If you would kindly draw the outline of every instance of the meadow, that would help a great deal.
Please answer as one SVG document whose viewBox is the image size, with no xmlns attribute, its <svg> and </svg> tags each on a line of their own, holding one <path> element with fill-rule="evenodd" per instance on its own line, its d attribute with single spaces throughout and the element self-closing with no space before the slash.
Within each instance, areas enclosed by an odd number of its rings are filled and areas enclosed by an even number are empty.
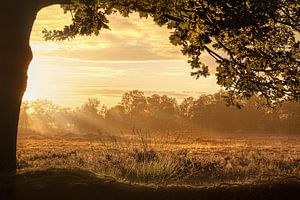
<svg viewBox="0 0 300 200">
<path fill-rule="evenodd" d="M 18 173 L 22 174 L 33 171 L 55 169 L 84 170 L 109 180 L 134 184 L 153 186 L 167 186 L 174 185 L 178 186 L 209 187 L 229 186 L 266 183 L 291 179 L 299 181 L 300 173 L 300 138 L 296 136 L 258 136 L 254 137 L 240 136 L 206 136 L 199 134 L 192 136 L 188 136 L 184 134 L 156 134 L 135 129 L 131 134 L 121 133 L 117 135 L 79 135 L 49 136 L 43 135 L 32 137 L 20 137 L 18 144 Z"/>
</svg>

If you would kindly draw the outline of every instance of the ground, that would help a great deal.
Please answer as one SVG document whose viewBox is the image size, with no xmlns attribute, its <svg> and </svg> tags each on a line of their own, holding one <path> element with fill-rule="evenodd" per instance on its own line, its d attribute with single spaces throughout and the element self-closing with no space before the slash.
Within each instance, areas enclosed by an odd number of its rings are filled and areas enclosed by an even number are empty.
<svg viewBox="0 0 300 200">
<path fill-rule="evenodd" d="M 245 136 L 203 136 L 199 135 L 193 136 L 178 135 L 172 134 L 159 135 L 137 132 L 133 134 L 105 135 L 28 135 L 19 139 L 18 148 L 18 170 L 16 180 L 6 176 L 2 178 L 0 188 L 2 199 L 130 199 L 200 199 L 300 199 L 300 140 L 298 136 L 257 136 L 253 137 Z"/>
<path fill-rule="evenodd" d="M 256 185 L 243 185 L 235 186 L 227 185 L 211 188 L 198 188 L 173 186 L 163 187 L 155 187 L 136 185 L 132 185 L 120 183 L 105 179 L 97 178 L 88 172 L 81 171 L 55 170 L 49 170 L 47 171 L 40 171 L 29 174 L 24 174 L 17 176 L 16 186 L 14 187 L 7 183 L 5 187 L 0 187 L 1 194 L 0 199 L 34 200 L 37 199 L 49 200 L 56 199 L 71 199 L 75 200 L 84 199 L 127 200 L 146 200 L 150 199 L 161 200 L 191 200 L 197 199 L 210 200 L 219 199 L 268 199 L 272 200 L 287 199 L 300 199 L 300 185 L 298 180 L 292 178 L 281 182 L 267 183 Z"/>
</svg>

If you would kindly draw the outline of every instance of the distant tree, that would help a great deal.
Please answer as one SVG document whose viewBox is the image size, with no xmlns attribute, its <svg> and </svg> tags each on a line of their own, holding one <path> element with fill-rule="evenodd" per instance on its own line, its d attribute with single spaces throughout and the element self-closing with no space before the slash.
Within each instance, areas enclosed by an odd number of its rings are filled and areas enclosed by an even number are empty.
<svg viewBox="0 0 300 200">
<path fill-rule="evenodd" d="M 176 99 L 165 95 L 160 96 L 156 94 L 155 94 L 150 97 L 147 97 L 147 105 L 148 103 L 147 109 L 149 120 L 151 124 L 152 128 L 165 131 L 168 130 L 174 130 L 178 128 L 178 107 Z"/>
<path fill-rule="evenodd" d="M 60 107 L 49 101 L 41 100 L 30 102 L 24 102 L 21 108 L 20 117 L 20 128 L 30 127 L 37 130 L 49 133 L 78 132 L 79 134 L 113 132 L 121 130 L 130 131 L 134 128 L 141 128 L 161 132 L 174 132 L 179 131 L 183 132 L 190 131 L 194 133 L 203 132 L 208 132 L 224 134 L 230 133 L 231 134 L 253 134 L 257 133 L 262 134 L 266 133 L 277 134 L 297 134 L 300 127 L 299 121 L 300 121 L 299 103 L 293 102 L 287 102 L 282 105 L 275 108 L 271 108 L 267 106 L 262 106 L 263 97 L 255 96 L 241 102 L 244 109 L 237 109 L 225 105 L 223 96 L 227 93 L 223 91 L 214 94 L 202 95 L 198 98 L 189 97 L 184 99 L 179 106 L 175 99 L 166 95 L 160 95 L 156 94 L 146 97 L 146 104 L 145 109 L 141 112 L 134 112 L 132 115 L 125 112 L 125 108 L 120 104 L 107 109 L 105 105 L 102 105 L 99 99 L 92 98 L 87 100 L 83 105 L 73 110 L 69 108 Z M 30 119 L 30 121 L 26 123 L 26 119 Z"/>
<path fill-rule="evenodd" d="M 48 100 L 37 100 L 30 102 L 29 107 L 30 105 L 31 115 L 32 119 L 35 120 L 40 128 L 45 130 L 49 130 L 57 128 L 56 120 L 56 116 L 59 111 L 60 111 L 60 107 L 52 102 Z"/>
<path fill-rule="evenodd" d="M 113 107 L 109 109 L 108 109 L 105 115 L 105 119 L 112 123 L 112 124 L 116 125 L 120 125 L 124 123 L 126 118 L 125 115 L 125 110 L 123 106 L 119 105 Z"/>
<path fill-rule="evenodd" d="M 0 13 L 0 26 L 5 28 L 0 28 L 0 91 L 1 95 L 0 106 L 0 131 L 0 172 L 15 170 L 16 158 L 16 139 L 20 107 L 27 80 L 27 69 L 32 58 L 32 54 L 29 42 L 30 34 L 37 12 L 44 7 L 55 4 L 63 4 L 64 11 L 72 13 L 72 23 L 61 30 L 44 30 L 45 38 L 62 40 L 72 38 L 78 35 L 98 35 L 101 29 L 108 29 L 108 15 L 118 12 L 126 17 L 133 12 L 139 12 L 141 17 L 151 16 L 158 25 L 164 25 L 173 30 L 169 40 L 175 45 L 181 45 L 183 54 L 189 56 L 191 66 L 195 70 L 191 73 L 197 77 L 209 75 L 208 67 L 201 60 L 201 56 L 205 51 L 216 60 L 218 64 L 216 76 L 219 84 L 229 91 L 228 102 L 233 103 L 236 98 L 247 98 L 256 94 L 264 96 L 270 104 L 283 100 L 299 100 L 300 92 L 299 69 L 300 43 L 295 36 L 300 30 L 299 0 L 219 0 L 215 1 L 209 0 L 154 0 L 46 0 L 11 0 L 1 2 Z"/>
<path fill-rule="evenodd" d="M 191 119 L 193 117 L 193 113 L 194 99 L 193 97 L 187 97 L 189 98 L 185 98 L 182 102 L 179 107 L 180 111 L 180 115 L 189 119 Z"/>
<path fill-rule="evenodd" d="M 194 115 L 194 103 L 195 99 L 192 97 L 188 97 L 183 100 L 179 106 L 179 110 L 180 122 L 179 121 L 182 130 L 183 129 L 187 130 L 192 131 L 193 127 L 194 127 L 194 123 L 193 119 Z"/>
<path fill-rule="evenodd" d="M 107 111 L 106 105 L 102 105 L 100 100 L 96 98 L 89 98 L 83 105 L 76 109 L 76 110 L 73 116 L 73 122 L 75 127 L 77 127 L 80 132 L 96 132 L 96 131 L 101 129 L 102 127 L 102 122 L 104 121 L 104 117 Z"/>
<path fill-rule="evenodd" d="M 60 108 L 57 113 L 56 113 L 54 117 L 55 119 L 56 129 L 57 127 L 58 131 L 74 131 L 74 128 L 75 126 L 73 118 L 74 118 L 74 113 L 72 109 L 67 107 L 60 107 Z"/>
<path fill-rule="evenodd" d="M 138 90 L 134 90 L 132 91 L 126 92 L 122 97 L 121 104 L 124 108 L 126 114 L 128 114 L 132 116 L 140 116 L 144 114 L 147 107 L 147 101 L 145 96 L 143 92 Z"/>
<path fill-rule="evenodd" d="M 20 110 L 19 123 L 19 127 L 22 129 L 27 129 L 29 126 L 29 115 L 28 111 L 29 113 L 30 103 L 27 101 L 23 101 Z"/>
<path fill-rule="evenodd" d="M 150 114 L 151 115 L 152 115 L 160 111 L 161 107 L 160 108 L 161 104 L 161 96 L 157 94 L 153 94 L 152 96 L 148 97 L 147 98 L 147 105 L 148 103 L 147 109 Z"/>
<path fill-rule="evenodd" d="M 89 115 L 98 116 L 104 116 L 107 109 L 105 105 L 102 105 L 100 99 L 94 98 L 89 98 L 79 109 L 80 111 Z"/>
<path fill-rule="evenodd" d="M 38 131 L 50 132 L 54 132 L 58 130 L 66 130 L 70 129 L 73 125 L 72 120 L 72 110 L 69 108 L 64 108 L 59 106 L 48 100 L 36 100 L 32 101 L 26 101 L 22 102 L 22 104 L 20 112 L 19 127 L 24 129 L 28 128 L 35 129 Z"/>
<path fill-rule="evenodd" d="M 282 124 L 282 125 L 287 132 L 288 133 L 299 133 L 300 127 L 300 105 L 298 102 L 297 104 L 292 102 L 286 102 L 280 108 L 278 112 L 279 114 L 279 118 L 281 123 L 274 123 L 275 125 Z"/>
</svg>

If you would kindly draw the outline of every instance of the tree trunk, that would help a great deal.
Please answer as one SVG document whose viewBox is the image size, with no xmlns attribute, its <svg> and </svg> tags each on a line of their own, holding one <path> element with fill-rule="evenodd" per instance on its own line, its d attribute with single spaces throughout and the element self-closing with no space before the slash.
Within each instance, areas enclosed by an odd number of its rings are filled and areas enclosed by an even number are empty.
<svg viewBox="0 0 300 200">
<path fill-rule="evenodd" d="M 0 91 L 0 168 L 0 174 L 11 172 L 15 172 L 16 168 L 16 153 L 17 131 L 20 107 L 23 95 L 26 88 L 27 80 L 27 70 L 32 58 L 32 52 L 29 44 L 30 34 L 37 11 L 38 12 L 35 1 L 12 0 L 1 3 L 0 12 Z"/>
</svg>

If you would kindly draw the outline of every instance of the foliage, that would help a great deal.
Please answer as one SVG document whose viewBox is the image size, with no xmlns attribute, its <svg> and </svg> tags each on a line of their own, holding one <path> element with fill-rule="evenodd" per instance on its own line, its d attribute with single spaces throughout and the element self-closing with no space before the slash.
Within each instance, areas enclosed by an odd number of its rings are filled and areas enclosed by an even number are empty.
<svg viewBox="0 0 300 200">
<path fill-rule="evenodd" d="M 249 98 L 257 93 L 267 99 L 269 105 L 285 100 L 300 100 L 300 94 L 300 59 L 300 42 L 295 35 L 300 33 L 300 0 L 224 0 L 220 1 L 202 0 L 153 0 L 149 1 L 141 0 L 72 0 L 72 4 L 63 6 L 64 10 L 72 13 L 72 24 L 61 30 L 44 30 L 44 37 L 48 40 L 62 40 L 73 38 L 77 35 L 98 35 L 101 29 L 109 29 L 107 16 L 117 12 L 121 13 L 124 17 L 128 17 L 131 12 L 139 12 L 141 17 L 151 17 L 160 26 L 166 25 L 172 32 L 169 39 L 172 44 L 182 46 L 182 52 L 189 57 L 189 62 L 193 70 L 192 75 L 198 78 L 202 76 L 206 77 L 210 74 L 208 66 L 201 59 L 201 55 L 205 52 L 215 59 L 218 64 L 216 75 L 219 83 L 229 94 L 226 101 L 230 104 L 237 103 L 236 99 Z"/>
<path fill-rule="evenodd" d="M 143 92 L 142 91 L 134 90 L 123 94 L 123 96 L 121 102 L 121 104 L 123 107 L 126 114 L 137 115 L 144 112 L 147 104 L 146 99 Z"/>
</svg>

